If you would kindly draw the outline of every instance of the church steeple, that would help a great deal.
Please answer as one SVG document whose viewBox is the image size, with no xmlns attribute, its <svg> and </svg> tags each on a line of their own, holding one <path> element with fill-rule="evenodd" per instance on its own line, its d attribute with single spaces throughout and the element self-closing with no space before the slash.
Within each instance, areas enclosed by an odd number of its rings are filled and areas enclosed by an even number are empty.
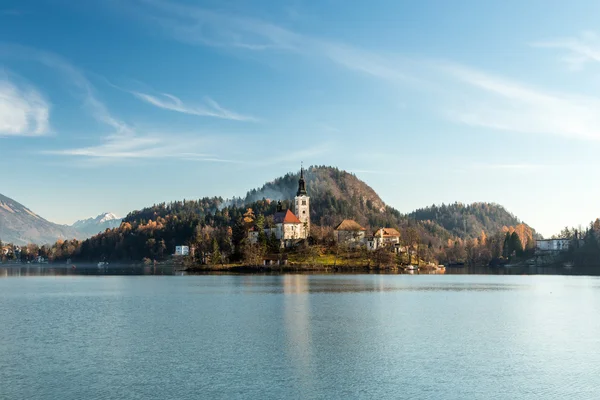
<svg viewBox="0 0 600 400">
<path fill-rule="evenodd" d="M 302 195 L 306 196 L 307 194 L 306 188 L 305 185 L 305 181 L 303 171 L 303 166 L 301 166 L 301 173 L 299 181 L 298 191 L 297 192 L 297 196 L 302 196 Z"/>
<path fill-rule="evenodd" d="M 299 182 L 298 187 L 297 195 L 295 199 L 295 212 L 298 218 L 302 223 L 301 234 L 300 238 L 305 239 L 309 236 L 310 232 L 310 199 L 308 196 L 306 189 L 306 184 L 304 176 L 304 169 L 301 164 L 301 170 Z"/>
</svg>

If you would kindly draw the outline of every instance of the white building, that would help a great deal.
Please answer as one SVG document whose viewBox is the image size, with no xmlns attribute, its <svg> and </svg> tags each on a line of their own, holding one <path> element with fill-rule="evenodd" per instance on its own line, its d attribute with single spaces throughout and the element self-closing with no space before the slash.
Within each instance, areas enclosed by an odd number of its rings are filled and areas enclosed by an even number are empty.
<svg viewBox="0 0 600 400">
<path fill-rule="evenodd" d="M 175 253 L 176 256 L 185 256 L 189 255 L 189 246 L 176 246 Z"/>
<path fill-rule="evenodd" d="M 372 250 L 376 250 L 382 247 L 387 247 L 394 248 L 394 251 L 398 252 L 401 251 L 400 244 L 400 232 L 393 228 L 381 228 L 374 232 L 372 236 L 367 238 L 366 242 L 367 244 L 367 249 Z"/>
<path fill-rule="evenodd" d="M 279 202 L 278 211 L 274 215 L 274 228 L 264 228 L 265 235 L 269 238 L 271 234 L 274 234 L 276 239 L 286 241 L 284 240 L 306 239 L 304 225 L 297 216 L 292 212 L 289 209 L 284 211 L 280 208 L 281 206 Z"/>
<path fill-rule="evenodd" d="M 562 238 L 557 239 L 552 239 L 536 240 L 536 252 L 558 252 L 567 251 L 570 247 L 571 243 L 571 239 Z"/>
<path fill-rule="evenodd" d="M 301 168 L 301 172 L 297 194 L 295 198 L 295 208 L 296 214 L 290 210 L 283 210 L 281 201 L 278 202 L 277 211 L 273 217 L 274 226 L 269 228 L 264 228 L 264 232 L 268 239 L 273 234 L 277 240 L 280 240 L 284 246 L 288 246 L 299 240 L 307 239 L 310 233 L 310 199 L 307 194 L 303 168 Z M 258 228 L 254 227 L 248 233 L 248 240 L 252 243 L 257 243 L 259 234 Z"/>
</svg>

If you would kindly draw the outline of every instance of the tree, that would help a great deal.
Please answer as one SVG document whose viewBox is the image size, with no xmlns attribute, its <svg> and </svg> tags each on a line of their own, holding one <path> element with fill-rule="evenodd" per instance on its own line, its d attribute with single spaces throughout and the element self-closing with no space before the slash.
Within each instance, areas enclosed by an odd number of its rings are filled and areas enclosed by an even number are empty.
<svg viewBox="0 0 600 400">
<path fill-rule="evenodd" d="M 534 255 L 535 251 L 535 242 L 533 238 L 528 236 L 524 252 L 527 257 L 530 257 Z"/>
<path fill-rule="evenodd" d="M 503 256 L 507 258 L 508 257 L 512 254 L 511 239 L 511 234 L 508 232 L 506 232 L 506 233 L 503 244 Z"/>
<path fill-rule="evenodd" d="M 515 230 L 511 235 L 510 234 L 509 251 L 512 256 L 513 252 L 517 257 L 521 257 L 523 254 L 523 247 L 520 239 L 519 236 Z"/>
<path fill-rule="evenodd" d="M 480 243 L 482 246 L 486 246 L 487 244 L 487 236 L 485 232 L 482 229 L 480 239 Z"/>
<path fill-rule="evenodd" d="M 222 263 L 222 257 L 217 240 L 213 238 L 212 243 L 212 251 L 210 259 L 210 264 L 215 265 Z"/>
<path fill-rule="evenodd" d="M 274 253 L 278 253 L 281 249 L 281 244 L 279 240 L 278 241 L 274 232 L 271 232 L 267 245 L 267 248 L 269 252 Z"/>
<path fill-rule="evenodd" d="M 573 238 L 573 232 L 568 226 L 562 229 L 559 235 L 560 238 L 571 239 Z"/>
<path fill-rule="evenodd" d="M 465 247 L 466 259 L 467 265 L 471 266 L 475 265 L 476 257 L 476 247 L 475 242 L 471 240 L 467 240 Z"/>
<path fill-rule="evenodd" d="M 163 258 L 164 260 L 165 255 L 166 247 L 167 249 L 164 239 L 161 239 L 158 246 L 158 258 L 162 260 Z"/>
<path fill-rule="evenodd" d="M 250 229 L 254 223 L 255 219 L 255 216 L 253 211 L 252 208 L 247 208 L 247 210 L 243 215 L 243 222 L 246 228 L 246 230 Z"/>
<path fill-rule="evenodd" d="M 408 259 L 408 264 L 412 263 L 412 258 L 413 252 L 417 247 L 419 239 L 419 235 L 417 231 L 414 227 L 410 227 L 406 230 L 406 234 L 404 236 L 405 240 L 404 241 L 407 249 Z"/>
<path fill-rule="evenodd" d="M 156 244 L 156 240 L 153 238 L 151 238 L 146 241 L 147 254 L 148 253 L 152 259 L 156 258 L 156 254 L 155 250 Z"/>
<path fill-rule="evenodd" d="M 263 231 L 265 227 L 265 218 L 263 214 L 262 213 L 257 216 L 255 224 L 256 226 L 260 231 Z M 246 219 L 246 215 L 245 213 L 245 217 Z M 249 210 L 251 210 L 250 208 Z"/>
<path fill-rule="evenodd" d="M 382 247 L 374 251 L 373 259 L 377 267 L 382 267 L 388 266 L 394 262 L 394 253 L 388 248 Z"/>
<path fill-rule="evenodd" d="M 262 264 L 264 254 L 259 246 L 254 244 L 245 244 L 243 251 L 243 257 L 244 263 L 248 266 L 258 266 Z"/>
</svg>

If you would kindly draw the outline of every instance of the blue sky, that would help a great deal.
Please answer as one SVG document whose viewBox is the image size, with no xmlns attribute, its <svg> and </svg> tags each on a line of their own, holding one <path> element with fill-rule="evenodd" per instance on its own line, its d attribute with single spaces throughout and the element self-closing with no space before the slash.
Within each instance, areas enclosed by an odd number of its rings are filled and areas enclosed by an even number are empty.
<svg viewBox="0 0 600 400">
<path fill-rule="evenodd" d="M 435 203 L 490 201 L 499 203 L 547 236 L 567 225 L 585 224 L 599 216 L 600 140 L 600 2 L 591 1 L 556 2 L 540 1 L 385 1 L 351 2 L 338 0 L 302 1 L 85 0 L 2 0 L 0 8 L 0 192 L 19 201 L 50 220 L 65 224 L 110 210 L 120 215 L 157 202 L 216 195 L 237 196 L 289 171 L 297 170 L 300 164 L 333 165 L 352 172 L 372 186 L 387 203 L 404 212 Z"/>
</svg>

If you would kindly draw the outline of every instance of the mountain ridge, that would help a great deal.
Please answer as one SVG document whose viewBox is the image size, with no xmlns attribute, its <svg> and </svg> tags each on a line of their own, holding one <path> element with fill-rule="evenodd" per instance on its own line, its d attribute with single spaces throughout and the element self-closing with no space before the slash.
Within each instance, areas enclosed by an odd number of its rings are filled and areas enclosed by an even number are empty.
<svg viewBox="0 0 600 400">
<path fill-rule="evenodd" d="M 70 226 L 75 229 L 89 236 L 92 236 L 105 230 L 106 229 L 110 229 L 118 227 L 120 224 L 122 219 L 115 214 L 111 212 L 103 212 L 97 216 L 77 221 Z"/>
<path fill-rule="evenodd" d="M 43 244 L 53 243 L 58 239 L 64 239 L 83 238 L 81 233 L 69 226 L 56 224 L 49 221 L 38 215 L 20 203 L 4 195 L 0 194 L 0 241 L 23 245 L 30 243 Z"/>
</svg>

